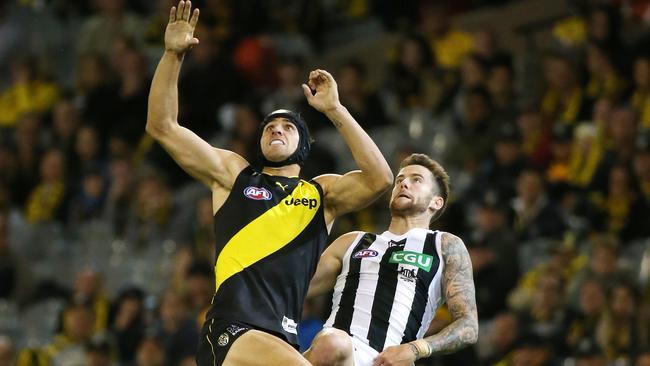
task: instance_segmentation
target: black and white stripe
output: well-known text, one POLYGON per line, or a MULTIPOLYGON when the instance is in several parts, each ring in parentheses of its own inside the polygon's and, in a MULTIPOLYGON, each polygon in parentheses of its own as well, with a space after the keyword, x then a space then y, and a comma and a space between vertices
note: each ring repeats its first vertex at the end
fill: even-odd
POLYGON ((387 232, 377 236, 369 233, 359 234, 344 256, 342 269, 335 286, 332 311, 325 325, 343 330, 380 352, 386 347, 410 341, 424 335, 442 298, 441 280, 442 274, 442 267, 440 247, 440 232, 423 229, 413 229, 403 235, 397 235, 387 232), (391 263, 391 255, 403 251, 431 255, 431 266, 429 272, 417 266, 403 263, 391 263), (354 256, 365 249, 368 255, 360 258, 354 256))

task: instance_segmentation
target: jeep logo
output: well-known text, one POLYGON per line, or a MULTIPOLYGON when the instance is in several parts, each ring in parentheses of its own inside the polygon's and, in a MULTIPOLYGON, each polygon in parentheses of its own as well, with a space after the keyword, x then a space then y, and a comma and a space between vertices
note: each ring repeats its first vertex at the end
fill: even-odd
POLYGON ((433 261, 433 257, 430 255, 409 251, 399 251, 392 253, 388 263, 395 263, 412 265, 429 272, 432 266, 433 261))
POLYGON ((317 199, 298 198, 294 198, 292 197, 284 201, 286 205, 292 206, 297 206, 301 205, 306 206, 310 209, 317 207, 318 203, 317 199))

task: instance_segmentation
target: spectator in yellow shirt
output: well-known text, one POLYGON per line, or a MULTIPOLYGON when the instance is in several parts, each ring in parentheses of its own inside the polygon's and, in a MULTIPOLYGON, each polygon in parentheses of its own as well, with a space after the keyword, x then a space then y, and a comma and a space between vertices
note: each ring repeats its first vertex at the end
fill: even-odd
POLYGON ((17 58, 12 61, 10 66, 11 78, 11 85, 6 89, 0 93, 0 127, 13 127, 22 115, 28 113, 39 113, 46 112, 52 108, 58 97, 59 92, 58 88, 55 84, 48 81, 39 73, 36 59, 30 57, 26 58, 17 58))

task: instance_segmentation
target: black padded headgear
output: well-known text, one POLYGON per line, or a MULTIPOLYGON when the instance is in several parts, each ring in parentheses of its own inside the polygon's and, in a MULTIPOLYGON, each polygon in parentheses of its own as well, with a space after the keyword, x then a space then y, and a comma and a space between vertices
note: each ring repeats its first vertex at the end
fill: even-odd
POLYGON ((293 164, 303 165, 309 155, 311 148, 311 137, 306 123, 298 113, 284 109, 279 109, 268 114, 264 119, 259 128, 258 133, 257 158, 262 166, 275 167, 280 167, 293 164), (299 141, 296 150, 285 160, 278 162, 274 162, 267 159, 262 152, 260 143, 264 128, 267 124, 275 118, 285 118, 295 126, 299 134, 299 141))

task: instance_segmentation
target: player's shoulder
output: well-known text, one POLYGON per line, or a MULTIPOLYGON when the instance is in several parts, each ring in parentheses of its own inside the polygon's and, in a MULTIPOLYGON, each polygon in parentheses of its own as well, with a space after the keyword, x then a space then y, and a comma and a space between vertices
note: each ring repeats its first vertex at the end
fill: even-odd
POLYGON ((360 234, 365 234, 361 231, 354 231, 343 234, 333 241, 326 250, 326 252, 337 257, 342 257, 346 253, 348 249, 355 241, 360 234))
POLYGON ((343 234, 337 238, 334 242, 335 243, 352 244, 350 243, 354 242, 357 237, 362 234, 366 234, 365 232, 361 231, 352 231, 343 234))
POLYGON ((440 235, 441 235, 440 240, 441 247, 443 254, 452 254, 461 250, 466 250, 465 244, 461 238, 451 233, 443 231, 439 231, 440 235))

